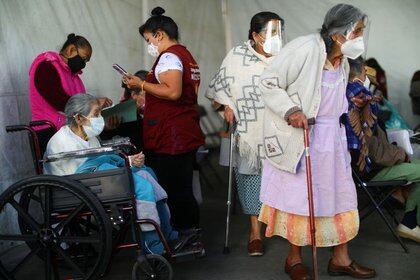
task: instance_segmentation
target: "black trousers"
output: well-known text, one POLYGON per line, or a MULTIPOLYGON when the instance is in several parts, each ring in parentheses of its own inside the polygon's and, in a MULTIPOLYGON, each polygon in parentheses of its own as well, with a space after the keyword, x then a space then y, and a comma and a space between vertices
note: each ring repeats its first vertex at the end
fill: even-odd
POLYGON ((180 230, 199 227, 199 206, 193 194, 192 186, 193 174, 193 168, 195 161, 196 151, 176 155, 162 154, 146 151, 146 165, 152 168, 156 174, 159 183, 166 191, 168 195, 168 205, 171 211, 172 223, 175 229, 180 230))

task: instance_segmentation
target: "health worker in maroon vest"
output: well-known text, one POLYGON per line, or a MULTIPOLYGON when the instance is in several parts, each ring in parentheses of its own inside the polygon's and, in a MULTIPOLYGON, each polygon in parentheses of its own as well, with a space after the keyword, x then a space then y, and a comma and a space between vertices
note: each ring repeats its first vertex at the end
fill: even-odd
POLYGON ((171 18, 163 15, 165 11, 161 7, 157 7, 152 10, 152 15, 138 30, 148 44, 148 51, 156 60, 145 81, 133 75, 126 76, 123 81, 131 88, 139 88, 146 92, 143 124, 144 128, 144 143, 147 165, 153 168, 156 173, 160 184, 164 187, 168 194, 168 202, 172 215, 172 221, 175 228, 179 230, 190 230, 199 226, 199 207, 194 197, 192 187, 193 166, 197 149, 204 144, 204 138, 199 125, 199 115, 197 105, 197 97, 200 80, 200 73, 198 65, 189 51, 183 46, 178 43, 178 26, 171 18))

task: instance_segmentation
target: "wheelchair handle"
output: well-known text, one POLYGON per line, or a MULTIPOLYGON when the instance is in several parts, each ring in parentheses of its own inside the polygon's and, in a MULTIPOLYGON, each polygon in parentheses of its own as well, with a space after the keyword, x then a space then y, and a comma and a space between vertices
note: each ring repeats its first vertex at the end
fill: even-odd
POLYGON ((39 120, 37 121, 31 121, 29 124, 30 127, 45 126, 43 125, 48 126, 55 129, 56 131, 56 127, 55 124, 50 121, 46 120, 39 120))
POLYGON ((11 126, 6 126, 6 132, 9 133, 22 131, 26 130, 31 131, 31 128, 29 126, 25 125, 9 125, 11 126))

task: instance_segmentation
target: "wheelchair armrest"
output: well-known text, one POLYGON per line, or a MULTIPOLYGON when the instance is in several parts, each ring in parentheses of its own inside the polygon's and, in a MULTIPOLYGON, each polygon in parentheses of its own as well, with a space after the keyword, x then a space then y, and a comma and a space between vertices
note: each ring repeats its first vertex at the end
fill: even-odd
POLYGON ((364 182, 364 185, 367 187, 390 187, 395 186, 395 187, 407 185, 408 181, 404 180, 391 180, 389 181, 376 181, 364 182))
POLYGON ((130 138, 128 137, 121 137, 119 138, 114 138, 109 140, 101 141, 101 145, 102 147, 107 146, 126 145, 131 145, 130 138))
POLYGON ((112 154, 121 153, 121 148, 118 146, 107 146, 109 147, 104 147, 85 149, 76 151, 59 153, 55 154, 52 154, 40 161, 45 162, 52 162, 65 159, 74 158, 83 158, 91 156, 97 156, 107 154, 112 154))
POLYGON ((109 140, 101 141, 101 146, 104 147, 113 147, 126 148, 130 148, 132 152, 137 153, 138 151, 137 147, 133 144, 132 145, 131 141, 129 137, 120 137, 122 138, 113 139, 109 140))

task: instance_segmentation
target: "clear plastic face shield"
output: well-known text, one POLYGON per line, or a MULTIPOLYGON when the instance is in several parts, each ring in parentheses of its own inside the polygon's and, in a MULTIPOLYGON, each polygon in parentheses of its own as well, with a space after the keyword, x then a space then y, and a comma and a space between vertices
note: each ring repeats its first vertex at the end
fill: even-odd
POLYGON ((367 50, 368 38, 370 26, 370 22, 366 16, 364 19, 359 21, 355 23, 343 34, 345 41, 341 45, 341 50, 343 55, 351 59, 355 59, 362 55, 365 59, 367 50))
POLYGON ((278 55, 281 49, 285 43, 284 40, 284 28, 282 25, 281 21, 276 19, 275 19, 268 21, 264 29, 263 28, 259 34, 262 39, 263 39, 263 43, 262 44, 264 52, 271 55, 278 55))

